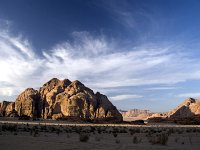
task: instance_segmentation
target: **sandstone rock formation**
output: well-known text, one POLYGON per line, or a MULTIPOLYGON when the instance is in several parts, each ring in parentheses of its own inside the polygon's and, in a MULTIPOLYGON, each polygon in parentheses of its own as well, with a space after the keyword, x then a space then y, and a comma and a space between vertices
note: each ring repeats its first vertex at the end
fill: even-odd
MULTIPOLYGON (((69 79, 61 80, 53 78, 42 86, 38 91, 32 88, 27 89, 18 96, 15 102, 15 106, 14 107, 19 116, 25 116, 48 119, 63 119, 74 118, 84 120, 101 121, 109 121, 118 122, 122 121, 122 115, 118 111, 115 106, 113 106, 106 96, 98 92, 94 94, 94 92, 79 81, 70 82, 72 81, 68 80, 69 79)), ((6 107, 10 112, 10 105, 8 108, 6 107)), ((2 110, 5 110, 4 106, 2 110)))
POLYGON ((197 115, 200 115, 200 99, 199 99, 190 98, 186 100, 180 105, 175 109, 174 109, 167 114, 167 117, 170 118, 186 118, 193 117, 197 115))
POLYGON ((76 80, 76 81, 72 82, 67 79, 63 80, 59 80, 54 78, 45 84, 40 88, 39 92, 41 96, 41 98, 43 102, 43 106, 42 117, 45 118, 51 118, 56 119, 68 117, 74 117, 83 119, 88 120, 104 119, 109 118, 114 121, 119 121, 123 120, 121 115, 118 111, 115 106, 112 105, 112 104, 105 95, 103 95, 98 92, 96 94, 90 89, 80 82, 76 80))
POLYGON ((52 115, 54 119, 58 118, 58 116, 62 117, 61 110, 61 104, 59 100, 55 98, 57 97, 57 95, 63 92, 64 92, 65 88, 71 84, 71 83, 72 82, 67 79, 61 81, 55 78, 53 78, 48 82, 43 85, 39 90, 39 92, 41 96, 42 104, 43 102, 42 109, 42 117, 46 119, 48 118, 52 118, 52 115))
POLYGON ((15 102, 15 109, 18 113, 19 116, 26 115, 26 116, 35 117, 40 117, 41 113, 41 101, 40 96, 37 90, 35 90, 32 88, 28 88, 18 96, 15 102))
POLYGON ((163 113, 158 115, 154 115, 150 116, 148 120, 151 122, 172 122, 182 124, 200 124, 200 99, 199 99, 190 98, 186 100, 180 105, 176 108, 166 113, 163 113))
POLYGON ((0 103, 0 116, 5 117, 13 116, 14 115, 15 117, 15 110, 14 112, 15 107, 15 103, 14 102, 2 101, 4 102, 0 103))
POLYGON ((132 109, 127 111, 119 110, 123 117, 123 120, 126 121, 142 120, 145 120, 149 117, 154 114, 154 113, 148 110, 134 109, 132 109))

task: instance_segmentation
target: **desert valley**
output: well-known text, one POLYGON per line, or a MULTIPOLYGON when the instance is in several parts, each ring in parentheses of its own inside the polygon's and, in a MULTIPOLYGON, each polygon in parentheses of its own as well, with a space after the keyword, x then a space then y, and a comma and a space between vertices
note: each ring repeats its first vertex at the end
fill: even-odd
POLYGON ((0 106, 0 144, 3 149, 27 149, 27 145, 31 149, 44 149, 42 148, 55 149, 107 149, 178 149, 198 149, 200 145, 200 124, 199 120, 200 110, 200 104, 198 99, 189 98, 176 108, 166 113, 153 113, 147 110, 142 110, 134 109, 126 112, 118 109, 109 101, 107 97, 99 92, 95 93, 79 81, 71 81, 67 79, 61 80, 53 78, 42 86, 39 90, 28 88, 18 96, 15 102, 3 101, 0 106))
POLYGON ((200 150, 200 145, 200 55, 200 0, 0 0, 0 150, 200 150))

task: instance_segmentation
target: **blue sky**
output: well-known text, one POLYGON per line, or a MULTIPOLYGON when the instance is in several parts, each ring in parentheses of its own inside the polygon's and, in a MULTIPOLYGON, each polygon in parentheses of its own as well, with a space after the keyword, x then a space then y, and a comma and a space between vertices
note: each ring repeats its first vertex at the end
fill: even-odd
POLYGON ((175 107, 189 97, 200 97, 200 58, 200 21, 199 17, 200 11, 200 2, 196 0, 114 0, 103 1, 99 0, 58 0, 60 1, 52 0, 45 1, 37 0, 0 0, 0 100, 14 100, 16 96, 26 88, 29 87, 39 88, 42 84, 54 77, 62 79, 67 78, 71 80, 79 80, 89 87, 96 91, 106 94, 113 103, 120 109, 129 109, 133 108, 148 109, 152 111, 167 111, 175 107))

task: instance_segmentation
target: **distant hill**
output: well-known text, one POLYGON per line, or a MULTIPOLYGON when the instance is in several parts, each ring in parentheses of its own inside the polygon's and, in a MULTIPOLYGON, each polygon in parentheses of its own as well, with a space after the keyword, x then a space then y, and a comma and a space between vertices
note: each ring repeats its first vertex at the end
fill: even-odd
POLYGON ((200 124, 200 99, 189 98, 186 100, 176 108, 166 113, 159 114, 150 116, 148 119, 151 122, 172 122, 182 124, 200 124))
POLYGON ((118 111, 122 114, 124 122, 125 121, 143 120, 147 120, 150 122, 157 122, 170 123, 189 124, 200 124, 200 99, 189 98, 186 100, 176 108, 168 112, 158 113, 152 112, 148 110, 135 109, 127 110, 129 111, 124 110, 120 110, 118 111))
POLYGON ((200 99, 199 99, 190 98, 186 100, 176 108, 168 112, 167 117, 172 118, 181 118, 185 117, 183 118, 193 117, 197 115, 200 115, 200 99))
POLYGON ((119 110, 120 113, 122 114, 123 118, 124 121, 128 121, 141 120, 145 120, 149 117, 154 114, 154 113, 149 110, 134 109, 131 109, 127 111, 123 110, 119 110))

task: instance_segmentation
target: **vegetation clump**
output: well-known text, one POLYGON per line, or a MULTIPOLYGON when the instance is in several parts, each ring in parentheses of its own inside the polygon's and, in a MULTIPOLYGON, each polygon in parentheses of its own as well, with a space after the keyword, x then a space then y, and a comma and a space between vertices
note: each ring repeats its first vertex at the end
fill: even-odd
POLYGON ((89 139, 89 134, 84 133, 80 133, 79 138, 80 142, 87 142, 89 139))

